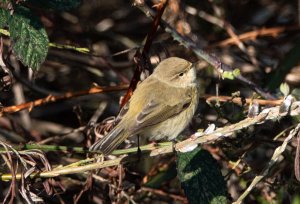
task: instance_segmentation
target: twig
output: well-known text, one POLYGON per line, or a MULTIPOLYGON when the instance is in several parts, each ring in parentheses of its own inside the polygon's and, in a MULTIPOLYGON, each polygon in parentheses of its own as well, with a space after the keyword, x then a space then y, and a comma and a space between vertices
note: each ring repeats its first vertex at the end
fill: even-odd
MULTIPOLYGON (((156 9, 157 7, 157 12, 155 16, 150 30, 147 36, 146 40, 145 45, 142 51, 141 56, 139 56, 139 51, 136 52, 136 56, 134 57, 138 60, 136 63, 137 65, 126 94, 125 95, 122 100, 120 106, 121 108, 127 103, 140 80, 140 76, 143 71, 143 65, 142 67, 143 62, 141 60, 145 61, 150 50, 150 48, 154 39, 155 34, 157 30, 163 13, 165 9, 167 4, 167 0, 162 0, 157 4, 156 9)), ((148 71, 152 72, 152 69, 148 71)))
MULTIPOLYGON (((203 59, 213 66, 218 72, 222 74, 225 71, 233 71, 234 69, 230 66, 221 62, 217 57, 210 54, 199 48, 199 46, 189 38, 187 36, 183 36, 179 33, 176 30, 163 20, 161 18, 160 24, 164 29, 165 27, 165 31, 170 33, 174 39, 187 48, 189 48, 199 57, 203 59)), ((254 83, 241 75, 239 75, 235 77, 238 80, 249 87, 251 89, 255 91, 262 96, 267 99, 274 99, 274 98, 271 94, 266 92, 261 88, 259 87, 254 83)), ((137 7, 148 16, 149 12, 153 17, 154 13, 155 12, 146 5, 144 4, 137 7)))
MULTIPOLYGON (((146 156, 155 156, 169 153, 173 152, 174 147, 179 151, 188 146, 192 146, 196 144, 201 144, 210 143, 215 141, 221 139, 232 136, 236 131, 246 128, 253 125, 261 124, 269 120, 279 119, 281 117, 288 115, 294 116, 295 115, 300 115, 300 100, 292 104, 290 111, 286 112, 280 112, 280 106, 268 108, 263 111, 258 115, 252 118, 247 118, 235 124, 220 128, 209 134, 204 134, 199 137, 195 139, 190 138, 178 143, 173 146, 171 142, 165 143, 162 146, 148 145, 140 147, 143 154, 146 154, 146 156)), ((106 167, 119 165, 128 162, 137 160, 134 154, 130 154, 121 158, 95 163, 90 164, 91 159, 89 159, 88 164, 80 165, 82 161, 80 162, 76 162, 76 165, 73 164, 50 171, 45 171, 45 172, 30 174, 31 178, 40 177, 46 178, 59 176, 60 175, 79 173, 106 167)), ((131 149, 119 150, 115 150, 112 154, 127 154, 130 152, 136 152, 138 148, 129 148, 131 149)), ((14 176, 11 174, 0 174, 0 180, 11 180, 14 176)), ((284 146, 282 145, 280 149, 276 151, 276 156, 278 155, 278 151, 283 151, 284 146)), ((22 175, 17 174, 15 179, 20 179, 22 175)))
POLYGON ((238 37, 234 30, 235 30, 233 26, 228 22, 224 19, 219 18, 209 14, 204 11, 198 11, 198 13, 196 12, 197 10, 196 8, 189 6, 187 6, 185 10, 186 10, 186 12, 192 15, 194 15, 198 14, 199 17, 213 24, 218 26, 223 29, 226 30, 227 33, 231 38, 241 51, 248 55, 251 60, 253 64, 257 65, 257 60, 247 51, 246 47, 243 43, 238 37))
MULTIPOLYGON (((101 93, 126 90, 128 87, 128 85, 118 85, 120 86, 104 87, 100 87, 98 86, 90 88, 90 89, 77 92, 68 92, 64 94, 58 95, 59 96, 50 95, 44 98, 38 99, 34 101, 29 102, 22 104, 0 108, 0 117, 6 114, 18 112, 25 109, 31 109, 38 106, 44 105, 49 103, 53 103, 59 101, 73 98, 85 95, 101 93)), ((212 101, 217 100, 221 102, 231 101, 234 103, 238 104, 242 104, 242 98, 236 97, 234 98, 230 96, 220 96, 206 95, 202 95, 201 98, 203 98, 207 100, 208 101, 212 101)), ((277 100, 269 100, 255 99, 256 102, 261 105, 272 105, 272 106, 281 104, 282 100, 281 99, 277 100)), ((251 103, 253 99, 247 98, 246 97, 245 102, 245 103, 249 104, 251 103)))
POLYGON ((177 200, 181 201, 185 203, 189 203, 188 202, 187 198, 183 197, 184 196, 177 195, 170 193, 164 192, 163 190, 150 188, 146 187, 141 187, 141 190, 144 191, 153 192, 151 193, 157 194, 163 196, 172 198, 173 200, 177 200))
POLYGON ((107 107, 107 103, 105 102, 101 102, 98 107, 96 111, 95 111, 93 115, 90 119, 88 123, 89 124, 95 124, 99 118, 103 113, 106 107, 107 107))
MULTIPOLYGON (((87 151, 82 147, 70 147, 66 146, 50 145, 32 144, 27 144, 23 145, 13 146, 13 150, 14 149, 23 153, 23 149, 24 151, 26 150, 39 149, 45 151, 61 151, 72 152, 83 153, 87 153, 87 151)), ((0 154, 3 153, 7 152, 5 149, 0 147, 0 154)))
MULTIPOLYGON (((13 146, 13 149, 22 153, 26 152, 26 150, 32 150, 37 149, 45 151, 58 151, 63 152, 82 153, 89 153, 88 149, 84 147, 73 147, 65 146, 53 145, 33 144, 27 144, 23 145, 19 145, 13 146)), ((155 149, 167 146, 171 146, 173 144, 170 142, 161 142, 163 143, 158 143, 154 145, 152 144, 141 146, 141 150, 145 152, 154 150, 155 149)), ((137 148, 135 148, 137 147, 131 148, 115 150, 112 152, 112 155, 121 155, 125 154, 136 153, 137 152, 137 148)), ((1 147, 0 148, 0 154, 9 152, 12 153, 16 153, 12 151, 1 147)))
POLYGON ((238 97, 226 96, 221 96, 203 95, 205 96, 201 96, 201 98, 205 98, 207 102, 216 101, 221 102, 225 102, 230 101, 237 104, 242 105, 244 101, 244 103, 249 104, 253 102, 254 101, 260 105, 264 106, 266 105, 275 106, 280 105, 283 101, 283 99, 273 100, 254 99, 250 98, 245 98, 245 99, 238 97))
MULTIPOLYGON (((269 36, 274 37, 278 36, 281 33, 287 31, 300 30, 300 26, 298 25, 294 25, 292 26, 286 26, 267 28, 263 28, 258 30, 247 32, 237 36, 240 41, 253 40, 257 39, 257 37, 269 36)), ((233 38, 229 38, 229 39, 224 40, 213 44, 208 46, 207 49, 211 49, 217 47, 224 47, 228 45, 235 44, 235 40, 233 38)))
POLYGON ((281 146, 277 147, 274 152, 271 159, 268 164, 266 168, 258 175, 256 176, 248 187, 244 192, 238 199, 238 200, 233 203, 234 204, 238 204, 242 203, 243 200, 251 191, 265 176, 267 176, 272 166, 277 162, 279 158, 285 150, 288 143, 294 138, 296 134, 299 134, 300 126, 300 124, 298 124, 296 128, 292 130, 288 136, 284 141, 281 146))
MULTIPOLYGON (((60 169, 38 173, 34 173, 29 176, 32 178, 40 177, 43 178, 50 178, 68 174, 80 173, 88 171, 106 167, 113 166, 120 164, 122 160, 122 158, 119 158, 117 159, 106 161, 102 163, 98 163, 98 162, 81 166, 72 167, 64 169, 60 169)), ((11 174, 3 174, 1 175, 0 176, 1 180, 5 181, 13 179, 11 174)), ((16 179, 21 179, 21 174, 16 174, 16 179)))
MULTIPOLYGON (((252 118, 247 118, 235 124, 221 128, 216 129, 213 133, 199 136, 197 139, 188 139, 178 143, 175 145, 175 149, 178 150, 182 149, 188 146, 192 146, 196 144, 200 144, 207 143, 220 139, 220 138, 229 137, 235 132, 244 128, 254 125, 266 122, 268 120, 278 119, 283 116, 287 115, 287 112, 280 113, 280 108, 281 107, 278 106, 274 107, 265 109, 258 115, 252 118)), ((292 104, 290 115, 299 115, 300 113, 300 102, 296 102, 292 104)), ((160 152, 169 151, 170 153, 170 148, 169 150, 161 148, 162 149, 155 150, 150 153, 154 155, 160 154, 160 152)))
POLYGON ((128 85, 118 85, 120 86, 102 87, 93 87, 87 90, 76 92, 68 92, 64 94, 57 96, 50 95, 44 98, 29 102, 23 104, 6 107, 3 107, 0 111, 0 117, 8 113, 14 113, 22 110, 27 109, 31 110, 32 108, 46 104, 68 99, 85 95, 92 94, 102 93, 116 91, 126 90, 128 87, 128 85))
POLYGON ((81 126, 79 127, 74 129, 68 130, 67 131, 69 132, 64 132, 64 130, 63 129, 59 129, 63 131, 62 133, 57 133, 54 135, 42 140, 37 143, 37 144, 42 145, 48 143, 52 141, 60 141, 68 137, 72 134, 75 133, 83 132, 86 128, 86 126, 81 126))

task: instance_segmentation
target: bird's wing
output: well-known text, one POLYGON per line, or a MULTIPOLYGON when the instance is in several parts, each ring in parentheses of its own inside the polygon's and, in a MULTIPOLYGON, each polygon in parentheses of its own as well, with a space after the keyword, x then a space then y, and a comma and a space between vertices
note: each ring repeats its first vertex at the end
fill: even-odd
POLYGON ((158 124, 164 121, 177 115, 190 106, 190 104, 192 100, 191 96, 184 94, 182 97, 181 101, 175 104, 167 101, 157 100, 153 99, 148 102, 146 106, 143 107, 142 111, 138 114, 136 118, 135 123, 131 130, 133 132, 137 132, 141 129, 150 126, 158 124))

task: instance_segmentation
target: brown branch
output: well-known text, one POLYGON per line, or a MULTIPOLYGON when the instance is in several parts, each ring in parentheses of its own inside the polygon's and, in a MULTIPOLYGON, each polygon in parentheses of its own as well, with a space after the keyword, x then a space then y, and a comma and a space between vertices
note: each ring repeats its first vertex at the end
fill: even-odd
POLYGON ((264 106, 266 105, 275 106, 280 105, 283 101, 283 99, 275 100, 268 100, 258 99, 246 98, 244 99, 239 97, 225 96, 219 96, 205 95, 200 97, 206 99, 207 102, 216 101, 222 102, 226 102, 230 101, 236 104, 242 105, 243 103, 250 104, 254 101, 260 105, 264 106))
POLYGON ((186 198, 182 196, 173 194, 168 192, 164 192, 163 190, 155 189, 147 187, 141 187, 142 192, 143 191, 146 191, 159 195, 172 198, 173 200, 177 200, 182 202, 184 203, 188 203, 188 202, 187 198, 186 198))
MULTIPOLYGON (((166 0, 161 0, 155 7, 157 8, 157 12, 155 16, 150 30, 147 36, 147 37, 144 48, 143 49, 142 54, 139 54, 139 51, 137 51, 135 57, 136 63, 137 65, 133 76, 126 94, 125 95, 121 102, 120 106, 121 108, 125 105, 132 95, 137 85, 140 80, 140 76, 144 69, 143 66, 142 66, 147 58, 147 54, 148 54, 157 30, 163 13, 166 7, 168 1, 166 0)), ((153 71, 149 69, 150 73, 153 71)))
POLYGON ((196 15, 196 14, 201 18, 206 21, 218 26, 219 27, 225 30, 226 30, 227 33, 233 41, 233 43, 237 45, 242 51, 249 55, 247 52, 245 45, 243 44, 234 31, 234 29, 232 25, 224 19, 219 18, 209 14, 204 11, 192 12, 190 11, 193 10, 197 10, 196 8, 189 6, 186 7, 186 12, 192 15, 196 15))
MULTIPOLYGON (((240 41, 253 40, 257 39, 257 37, 268 36, 275 37, 282 33, 286 31, 289 31, 300 30, 300 26, 299 25, 296 25, 292 26, 285 26, 269 28, 263 28, 259 30, 252 31, 244 33, 240 35, 238 35, 238 38, 240 41)), ((220 42, 215 43, 207 47, 207 49, 211 49, 217 47, 224 47, 228 45, 235 44, 235 39, 231 37, 232 38, 229 38, 220 42)))
POLYGON ((162 17, 164 11, 167 5, 168 0, 161 0, 159 3, 154 6, 157 10, 157 13, 155 17, 154 18, 153 23, 151 29, 148 34, 147 37, 145 45, 142 52, 142 56, 143 56, 149 52, 157 30, 159 25, 160 25, 160 21, 162 17))
POLYGON ((64 94, 56 96, 50 95, 44 98, 29 102, 18 105, 3 107, 0 111, 0 117, 4 114, 17 112, 22 110, 27 109, 31 110, 32 108, 46 104, 55 102, 63 100, 81 96, 85 95, 101 93, 116 91, 126 90, 128 87, 128 85, 118 85, 120 86, 102 87, 93 87, 87 90, 76 92, 68 92, 64 94))
MULTIPOLYGON (((39 99, 25 103, 17 105, 10 106, 1 108, 0 111, 0 117, 6 114, 18 112, 22 110, 27 109, 31 110, 35 107, 64 100, 82 96, 85 95, 101 93, 116 91, 120 91, 128 89, 128 85, 123 85, 108 87, 100 87, 98 86, 90 88, 90 89, 77 92, 68 92, 62 95, 56 96, 50 95, 44 98, 39 99)), ((278 100, 269 100, 257 99, 245 98, 245 99, 238 97, 224 96, 204 95, 199 98, 206 99, 207 102, 215 101, 224 102, 230 101, 237 104, 242 105, 243 101, 247 104, 249 104, 254 100, 260 105, 266 105, 275 106, 281 104, 283 100, 282 99, 278 100)))

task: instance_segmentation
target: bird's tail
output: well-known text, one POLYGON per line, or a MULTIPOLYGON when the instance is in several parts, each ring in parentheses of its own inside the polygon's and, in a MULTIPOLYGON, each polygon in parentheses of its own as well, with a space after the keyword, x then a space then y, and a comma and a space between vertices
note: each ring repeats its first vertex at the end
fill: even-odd
POLYGON ((103 138, 99 140, 95 143, 88 149, 91 151, 99 151, 105 155, 107 155, 109 154, 115 149, 129 136, 127 131, 117 126, 114 128, 103 138))

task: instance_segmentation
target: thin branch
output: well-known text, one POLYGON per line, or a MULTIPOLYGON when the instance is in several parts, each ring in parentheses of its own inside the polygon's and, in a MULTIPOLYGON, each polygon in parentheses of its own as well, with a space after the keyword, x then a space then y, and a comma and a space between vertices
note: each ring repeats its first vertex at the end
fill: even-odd
POLYGON ((286 138, 282 144, 282 145, 276 148, 272 156, 272 157, 267 166, 260 174, 256 176, 248 187, 244 192, 238 199, 238 200, 233 203, 234 204, 241 204, 244 199, 252 190, 259 182, 267 176, 270 170, 279 159, 282 154, 285 150, 288 143, 294 138, 296 134, 299 134, 300 126, 300 124, 298 124, 298 126, 290 132, 290 134, 286 138))
MULTIPOLYGON (((53 145, 33 144, 26 144, 22 145, 17 145, 13 146, 13 149, 21 153, 26 153, 27 150, 33 150, 37 149, 45 151, 57 151, 61 152, 82 153, 90 153, 87 148, 83 147, 73 147, 65 146, 53 145)), ((160 142, 162 143, 144 145, 140 147, 142 151, 151 151, 158 148, 167 146, 171 146, 173 144, 170 142, 160 142)), ((125 154, 136 153, 137 152, 137 148, 136 147, 132 148, 131 148, 115 150, 112 152, 112 155, 121 155, 125 154)), ((16 153, 16 152, 0 147, 0 154, 7 153, 7 152, 12 153, 16 153)))
MULTIPOLYGON (((269 120, 279 119, 280 117, 285 116, 288 114, 293 116, 294 115, 299 115, 300 113, 300 101, 292 104, 290 113, 284 112, 280 113, 280 106, 265 109, 258 115, 252 118, 247 118, 235 124, 216 129, 215 131, 209 134, 204 134, 200 136, 199 135, 197 139, 188 139, 178 143, 174 146, 175 150, 180 150, 186 148, 184 147, 192 146, 196 144, 198 144, 209 143, 217 140, 222 138, 229 137, 238 130, 240 130, 250 126, 259 124, 264 123, 269 120)), ((151 155, 156 155, 161 153, 159 152, 169 152, 173 150, 171 150, 166 148, 162 148, 155 151, 155 150, 151 152, 151 155)))
POLYGON ((207 13, 204 11, 197 11, 197 9, 193 7, 189 6, 187 6, 185 10, 186 10, 186 12, 192 15, 194 15, 198 14, 199 17, 225 30, 226 30, 227 33, 231 38, 241 51, 248 55, 252 62, 252 63, 256 65, 257 64, 257 60, 252 56, 251 55, 246 48, 246 47, 243 43, 238 37, 233 26, 227 21, 224 19, 219 18, 221 17, 216 17, 207 13))
MULTIPOLYGON (((128 102, 134 91, 137 85, 140 80, 140 76, 144 69, 142 65, 148 57, 147 56, 150 50, 150 48, 152 44, 161 19, 163 13, 166 7, 168 0, 162 0, 157 4, 156 9, 157 7, 157 12, 153 20, 151 28, 147 35, 146 41, 141 54, 140 55, 138 50, 135 56, 137 66, 136 67, 127 92, 123 98, 120 105, 121 108, 128 102)), ((150 73, 153 71, 149 69, 150 73)))
POLYGON ((267 105, 274 106, 280 105, 283 101, 283 99, 273 100, 254 99, 250 98, 244 98, 228 96, 216 96, 208 95, 204 95, 200 97, 206 99, 207 102, 215 101, 222 102, 226 102, 230 101, 236 104, 242 105, 243 103, 250 104, 254 101, 258 104, 263 106, 267 105))
MULTIPOLYGON (((286 112, 280 112, 280 106, 265 109, 261 113, 256 116, 252 118, 247 118, 235 124, 216 129, 216 130, 209 134, 202 133, 202 135, 198 134, 199 137, 195 139, 190 138, 178 143, 173 146, 171 142, 165 143, 162 145, 150 145, 142 146, 141 149, 144 157, 155 156, 170 153, 172 153, 174 149, 180 151, 185 148, 198 144, 202 144, 214 142, 217 140, 223 139, 226 137, 231 137, 237 131, 248 127, 254 125, 262 124, 269 120, 280 119, 278 118, 283 117, 289 115, 293 116, 296 115, 300 115, 300 101, 292 103, 290 110, 286 112)), ((123 155, 123 157, 111 160, 101 162, 89 163, 92 161, 97 161, 93 159, 89 159, 71 164, 66 166, 55 169, 51 171, 47 171, 39 173, 34 173, 30 175, 32 179, 36 177, 48 178, 68 174, 80 173, 101 168, 123 164, 128 162, 137 161, 136 154, 128 154, 130 152, 136 152, 138 148, 129 148, 131 149, 119 150, 115 150, 112 154, 127 154, 129 155, 123 155)), ((0 174, 0 180, 11 180, 14 176, 11 174, 0 174)), ((15 179, 21 179, 21 174, 17 174, 15 179)), ((284 146, 282 146, 278 151, 283 151, 284 146)))
POLYGON ((172 198, 173 200, 177 200, 182 202, 184 203, 188 203, 188 202, 187 198, 186 198, 182 196, 173 194, 168 192, 164 192, 163 190, 155 189, 147 187, 141 187, 142 192, 143 191, 146 191, 159 195, 172 198))
MULTIPOLYGON (((168 23, 161 19, 160 24, 165 30, 167 32, 171 34, 173 38, 181 44, 190 49, 199 57, 206 61, 210 64, 216 69, 218 73, 222 74, 224 71, 228 71, 232 72, 234 69, 230 66, 220 61, 217 57, 210 54, 206 52, 202 49, 194 42, 188 37, 187 36, 183 36, 179 33, 171 26, 168 23)), ((262 96, 267 99, 274 99, 274 98, 270 93, 266 92, 260 87, 256 84, 239 74, 236 78, 237 80, 246 85, 251 89, 255 91, 262 96)), ((142 4, 137 7, 148 16, 150 12, 151 16, 155 15, 155 12, 145 4, 142 4)))
POLYGON ((30 110, 35 107, 59 101, 68 99, 85 95, 110 92, 115 91, 127 90, 128 86, 129 85, 118 85, 120 86, 102 87, 96 86, 91 88, 87 90, 75 92, 68 92, 64 94, 57 96, 50 95, 44 98, 18 105, 11 106, 0 109, 0 117, 8 113, 14 113, 25 109, 29 109, 30 110))
MULTIPOLYGON (((91 94, 103 93, 115 91, 122 91, 128 89, 128 85, 125 84, 123 85, 108 87, 102 87, 96 86, 89 89, 77 92, 67 92, 67 93, 56 96, 57 95, 50 95, 44 98, 38 99, 34 101, 29 102, 22 104, 5 107, 0 107, 0 117, 6 114, 18 112, 22 110, 27 109, 31 110, 35 107, 44 105, 50 103, 58 102, 59 101, 73 98, 91 94)), ((205 98, 208 102, 212 101, 216 101, 223 102, 230 101, 237 104, 242 104, 244 99, 244 101, 247 104, 249 104, 254 100, 250 98, 245 99, 239 97, 223 96, 206 95, 202 95, 201 98, 205 98)), ((276 100, 271 100, 255 99, 256 102, 261 105, 277 105, 281 104, 283 100, 282 99, 276 100)))
MULTIPOLYGON (((300 30, 300 26, 298 25, 294 25, 292 26, 286 26, 267 28, 263 28, 261 29, 248 32, 242 34, 237 36, 240 41, 255 40, 259 37, 267 36, 276 37, 280 34, 287 31, 293 31, 300 30)), ((208 46, 207 49, 211 49, 217 47, 224 47, 230 45, 235 44, 235 39, 232 38, 232 37, 227 39, 213 44, 208 46)))

